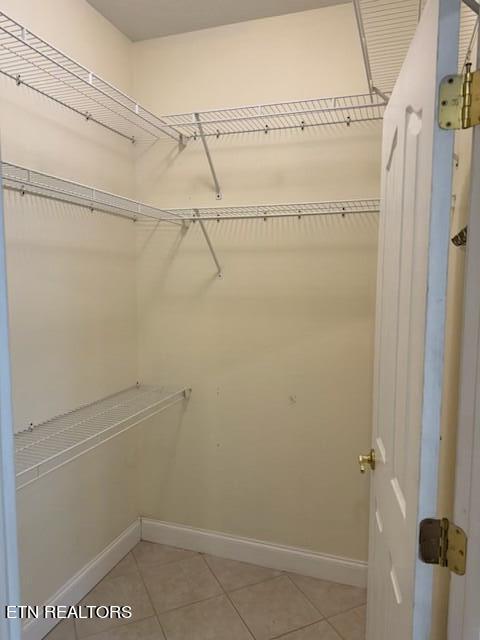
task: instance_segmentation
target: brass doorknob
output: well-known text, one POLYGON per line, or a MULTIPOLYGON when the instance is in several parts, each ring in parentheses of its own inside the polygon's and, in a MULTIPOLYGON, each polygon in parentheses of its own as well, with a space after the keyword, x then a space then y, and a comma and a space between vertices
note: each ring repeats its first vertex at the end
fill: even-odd
POLYGON ((360 467, 360 471, 362 474, 366 472, 366 465, 369 465, 372 471, 375 469, 376 458, 375 455, 375 450, 371 449, 369 455, 359 455, 358 460, 360 467))

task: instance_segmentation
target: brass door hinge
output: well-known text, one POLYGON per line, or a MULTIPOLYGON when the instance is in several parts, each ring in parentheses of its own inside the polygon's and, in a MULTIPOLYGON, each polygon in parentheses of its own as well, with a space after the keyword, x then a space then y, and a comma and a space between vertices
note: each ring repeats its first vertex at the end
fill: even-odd
POLYGON ((464 531, 459 527, 452 523, 446 518, 440 519, 425 519, 420 523, 419 550, 420 559, 427 564, 436 564, 447 568, 454 573, 458 575, 464 575, 466 569, 467 547, 467 537, 464 531))
POLYGON ((464 75, 451 75, 446 77, 441 81, 439 95, 439 104, 438 119, 440 128, 453 130, 462 129, 467 129, 480 124, 480 70, 471 72, 471 63, 467 63, 465 69, 464 75))

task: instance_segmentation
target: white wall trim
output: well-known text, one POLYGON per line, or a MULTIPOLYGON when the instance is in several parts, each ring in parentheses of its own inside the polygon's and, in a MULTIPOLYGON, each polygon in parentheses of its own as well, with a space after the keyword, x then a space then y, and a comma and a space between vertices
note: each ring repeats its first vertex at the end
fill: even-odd
POLYGON ((147 541, 169 545, 211 554, 230 559, 247 562, 279 570, 294 572, 330 581, 362 587, 366 587, 367 577, 367 562, 319 553, 307 549, 287 546, 218 532, 199 529, 183 525, 159 521, 147 518, 141 518, 141 538, 147 541))
MULTIPOLYGON (((139 518, 122 532, 119 536, 61 587, 45 604, 52 605, 75 605, 108 573, 112 570, 115 566, 141 539, 141 524, 139 518)), ((22 640, 41 640, 60 621, 49 619, 30 620, 23 629, 22 640)))

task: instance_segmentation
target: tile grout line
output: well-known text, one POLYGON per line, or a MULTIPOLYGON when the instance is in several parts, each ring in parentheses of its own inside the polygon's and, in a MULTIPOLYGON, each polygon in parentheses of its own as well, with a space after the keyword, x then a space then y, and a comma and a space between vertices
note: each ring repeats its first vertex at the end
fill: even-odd
POLYGON ((150 615, 140 618, 131 620, 122 624, 108 628, 107 628, 102 631, 95 632, 94 634, 89 634, 81 638, 77 636, 77 640, 88 640, 92 639, 95 640, 95 637, 107 632, 109 633, 119 628, 125 628, 136 623, 141 622, 155 616, 150 615))
POLYGON ((219 585, 225 596, 243 623, 248 632, 251 636, 253 640, 256 640, 256 637, 253 632, 240 613, 234 603, 229 594, 223 586, 219 579, 217 577, 213 570, 209 565, 206 559, 203 558, 205 564, 212 575, 216 581, 219 585))
MULTIPOLYGON (((105 581, 109 582, 118 578, 126 578, 133 574, 128 573, 121 575, 108 578, 111 571, 107 573, 107 575, 100 579, 84 597, 79 600, 77 604, 79 604, 87 598, 89 594, 97 588, 99 584, 105 581)), ((74 619, 74 628, 76 640, 89 640, 90 638, 94 638, 100 634, 105 632, 114 630, 116 628, 113 626, 102 631, 87 635, 82 638, 79 635, 77 627, 77 619, 74 619)), ((139 571, 139 576, 150 600, 150 595, 145 585, 137 561, 131 549, 113 568, 112 571, 117 567, 119 563, 123 560, 130 554, 131 554, 136 564, 139 571)), ((142 617, 137 619, 133 619, 118 626, 125 627, 136 622, 140 622, 151 617, 155 617, 156 611, 152 604, 154 615, 142 617)))
POLYGON ((290 576, 287 572, 286 574, 287 576, 290 581, 307 600, 315 609, 315 610, 319 612, 322 617, 322 620, 328 619, 326 617, 320 610, 313 602, 310 598, 295 582, 290 576))
POLYGON ((326 622, 333 631, 338 635, 341 640, 349 640, 338 631, 330 622, 327 618, 326 622))
MULTIPOLYGON (((274 571, 278 571, 280 575, 272 576, 250 583, 244 585, 242 586, 227 590, 220 582, 220 585, 225 592, 226 593, 234 593, 241 590, 246 588, 255 586, 274 579, 279 577, 282 575, 286 575, 285 571, 278 570, 267 567, 261 567, 261 565, 253 565, 256 566, 274 571)), ((208 566, 208 560, 205 559, 205 555, 210 555, 213 557, 224 560, 231 560, 228 558, 223 558, 220 556, 216 556, 212 554, 200 553, 203 556, 208 566)), ((217 577, 213 570, 209 565, 210 570, 214 573, 215 577, 217 577)), ((244 562, 242 561, 232 560, 232 562, 244 562)), ((249 562, 244 564, 250 564, 249 562)))
POLYGON ((366 606, 365 602, 364 604, 354 606, 331 616, 330 617, 324 619, 330 620, 338 616, 343 615, 362 608, 366 606))
POLYGON ((324 623, 326 624, 339 636, 340 640, 345 640, 337 630, 329 623, 327 619, 322 619, 322 620, 311 623, 307 625, 301 627, 292 631, 289 631, 278 636, 275 636, 268 640, 280 640, 284 638, 293 633, 296 633, 315 626, 316 625, 324 623))
POLYGON ((222 596, 224 594, 218 593, 216 595, 186 603, 169 609, 158 613, 158 615, 156 611, 156 615, 159 617, 162 615, 166 615, 184 608, 210 601, 214 599, 222 596))
MULTIPOLYGON (((191 557, 198 555, 203 555, 199 552, 196 552, 191 550, 180 547, 175 547, 168 545, 164 545, 161 543, 150 543, 149 541, 141 540, 139 542, 146 542, 149 544, 164 546, 169 546, 170 548, 190 554, 191 552, 191 557)), ((171 560, 164 562, 160 561, 148 563, 148 566, 157 565, 157 564, 164 565, 169 565, 186 560, 189 556, 185 558, 171 560)), ((133 549, 129 553, 131 552, 140 571, 142 565, 137 559, 134 554, 133 549)))
MULTIPOLYGON (((221 596, 224 591, 222 585, 219 584, 222 593, 196 600, 177 606, 171 608, 162 612, 158 612, 154 604, 147 586, 143 578, 140 565, 138 565, 140 575, 148 595, 154 611, 154 615, 158 620, 166 639, 168 639, 160 620, 160 616, 164 614, 168 614, 174 611, 212 600, 221 596)), ((190 558, 185 558, 185 559, 167 563, 162 563, 163 566, 174 564, 174 562, 182 562, 190 558)), ((200 552, 193 552, 195 556, 201 557, 205 564, 207 564, 200 552)), ((218 581, 214 575, 214 577, 217 583, 218 581)), ((159 563, 152 563, 155 565, 159 563)), ((211 571, 210 567, 207 568, 211 571)))
MULTIPOLYGON (((94 640, 105 633, 109 633, 115 630, 115 627, 97 632, 91 635, 89 635, 82 639, 77 640, 94 640)), ((119 625, 119 628, 128 628, 129 625, 133 625, 156 617, 155 615, 151 615, 144 618, 139 618, 141 619, 131 621, 123 625, 119 625)))
POLYGON ((321 616, 321 620, 325 620, 327 618, 326 617, 320 610, 312 601, 293 580, 287 572, 286 576, 290 582, 298 591, 310 604, 319 614, 321 616))
MULTIPOLYGON (((342 614, 347 613, 360 608, 366 606, 366 602, 359 605, 358 604, 354 606, 344 610, 340 611, 337 613, 330 616, 325 616, 319 608, 302 589, 300 586, 299 587, 287 572, 286 574, 290 580, 312 605, 322 616, 324 620, 328 620, 342 614)), ((302 575, 301 573, 296 575, 302 575)))
POLYGON ((295 633, 299 631, 302 631, 320 623, 325 622, 325 620, 320 620, 322 621, 317 621, 301 627, 292 631, 288 631, 272 638, 269 640, 280 640, 284 638, 292 633, 295 633))
POLYGON ((336 627, 332 624, 331 620, 336 617, 344 614, 349 613, 366 606, 366 604, 364 604, 359 606, 351 608, 345 611, 330 617, 330 618, 326 619, 326 621, 342 639, 343 640, 348 640, 340 631, 336 629, 336 627))
POLYGON ((144 587, 147 594, 148 599, 152 607, 153 612, 154 616, 158 623, 165 640, 168 640, 167 635, 160 621, 159 616, 155 607, 150 593, 145 582, 140 566, 134 553, 132 548, 131 553, 138 570, 141 581, 144 587))

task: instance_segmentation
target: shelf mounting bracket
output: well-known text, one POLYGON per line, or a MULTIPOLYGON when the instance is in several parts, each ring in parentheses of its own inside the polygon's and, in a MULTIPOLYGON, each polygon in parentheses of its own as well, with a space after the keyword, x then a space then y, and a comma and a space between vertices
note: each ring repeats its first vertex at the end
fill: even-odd
POLYGON ((218 200, 222 199, 222 195, 221 190, 215 169, 213 163, 208 145, 199 113, 195 113, 194 115, 198 128, 199 134, 201 138, 212 176, 215 188, 216 198, 218 200))
POLYGON ((201 229, 204 236, 213 259, 217 268, 217 275, 219 278, 223 278, 222 268, 219 262, 216 254, 207 231, 204 222, 201 217, 200 213, 198 209, 194 209, 195 216, 199 223, 201 229))

